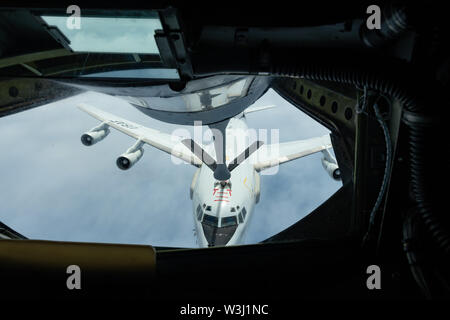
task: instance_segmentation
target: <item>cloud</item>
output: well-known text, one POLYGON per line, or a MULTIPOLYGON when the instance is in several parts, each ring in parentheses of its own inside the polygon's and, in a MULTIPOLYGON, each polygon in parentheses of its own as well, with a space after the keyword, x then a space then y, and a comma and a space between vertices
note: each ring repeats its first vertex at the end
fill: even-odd
MULTIPOLYGON (((300 220, 330 197, 342 184, 331 179, 321 166, 321 154, 314 154, 303 158, 280 165, 277 175, 261 175, 261 200, 257 205, 249 228, 246 243, 253 243, 261 241, 281 231, 300 220)), ((269 105, 274 104, 278 107, 260 112, 249 114, 247 118, 249 127, 272 129, 280 129, 280 142, 312 138, 330 133, 327 129, 296 108, 270 89, 267 94, 260 98, 254 105, 269 105)))
MULTIPOLYGON (((129 171, 120 171, 115 164, 116 158, 134 143, 133 139, 112 129, 110 135, 106 139, 91 147, 86 147, 80 143, 80 135, 98 124, 96 120, 76 108, 76 103, 85 102, 129 120, 169 133, 180 127, 187 129, 193 136, 193 128, 168 124, 149 118, 122 100, 98 93, 88 92, 34 109, 0 119, 0 146, 2 153, 0 160, 0 192, 2 199, 0 210, 0 220, 30 238, 54 240, 121 243, 151 244, 157 246, 195 247, 192 201, 189 197, 189 187, 196 168, 187 164, 173 165, 169 155, 149 146, 145 146, 144 157, 129 171)), ((339 188, 340 184, 331 180, 320 165, 320 155, 312 155, 305 158, 282 165, 277 175, 261 177, 261 201, 257 206, 248 231, 247 243, 257 242, 277 233, 300 219, 324 201, 339 188)), ((247 115, 249 127, 262 128, 280 128, 280 142, 313 137, 327 133, 325 129, 297 110, 271 90, 257 104, 276 104, 277 108, 247 115)))

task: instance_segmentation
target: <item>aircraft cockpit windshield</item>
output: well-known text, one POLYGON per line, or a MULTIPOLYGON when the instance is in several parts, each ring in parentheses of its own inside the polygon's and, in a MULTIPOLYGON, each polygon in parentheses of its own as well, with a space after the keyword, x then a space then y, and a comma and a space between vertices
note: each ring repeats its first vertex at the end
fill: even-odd
POLYGON ((237 221, 236 216, 231 216, 227 217, 223 217, 221 220, 221 227, 224 227, 237 225, 237 221))
POLYGON ((218 227, 219 225, 219 221, 217 217, 208 214, 204 214, 203 219, 203 223, 214 227, 218 227))

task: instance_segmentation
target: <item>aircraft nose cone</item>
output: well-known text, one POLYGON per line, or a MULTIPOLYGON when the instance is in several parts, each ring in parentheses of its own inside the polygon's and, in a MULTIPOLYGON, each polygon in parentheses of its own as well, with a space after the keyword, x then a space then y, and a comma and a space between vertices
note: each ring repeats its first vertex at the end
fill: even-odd
POLYGON ((226 164, 218 164, 214 172, 214 177, 216 180, 223 181, 228 180, 230 177, 231 176, 226 164))

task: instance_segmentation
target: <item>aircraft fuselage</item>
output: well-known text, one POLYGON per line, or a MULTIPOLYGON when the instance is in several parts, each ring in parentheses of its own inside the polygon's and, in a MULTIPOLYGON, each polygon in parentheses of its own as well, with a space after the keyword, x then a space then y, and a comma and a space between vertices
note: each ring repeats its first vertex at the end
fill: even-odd
MULTIPOLYGON (((259 191, 259 177, 250 160, 247 159, 234 169, 229 180, 222 182, 215 179, 212 170, 205 165, 201 165, 194 177, 192 185, 193 214, 196 233, 200 247, 232 245, 239 244, 244 240, 244 235, 253 214, 259 191)), ((249 138, 245 118, 231 118, 226 130, 226 160, 231 161, 248 146, 249 138)), ((213 143, 204 147, 206 151, 215 156, 213 143)))

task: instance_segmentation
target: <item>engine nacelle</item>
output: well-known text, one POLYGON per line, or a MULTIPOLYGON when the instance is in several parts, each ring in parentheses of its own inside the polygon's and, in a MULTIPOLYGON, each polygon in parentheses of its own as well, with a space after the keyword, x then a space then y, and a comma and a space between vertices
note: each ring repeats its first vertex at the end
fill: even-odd
POLYGON ((330 176, 332 178, 335 180, 341 180, 341 173, 339 168, 337 164, 331 162, 323 158, 322 159, 322 164, 324 168, 330 176))
POLYGON ((142 158, 144 151, 142 147, 144 143, 142 141, 138 140, 135 144, 124 153, 117 158, 116 163, 119 168, 123 170, 126 170, 132 167, 138 160, 142 158))
POLYGON ((104 139, 110 132, 109 127, 106 123, 103 123, 96 127, 95 127, 88 132, 84 133, 81 137, 81 142, 86 146, 90 146, 104 139))
POLYGON ((107 130, 93 131, 91 131, 83 134, 81 137, 81 142, 86 146, 90 146, 104 139, 109 133, 110 132, 109 129, 105 129, 107 130))
POLYGON ((321 160, 324 168, 330 176, 332 178, 335 180, 341 180, 341 173, 336 161, 328 149, 324 149, 326 150, 322 150, 323 157, 321 160))

